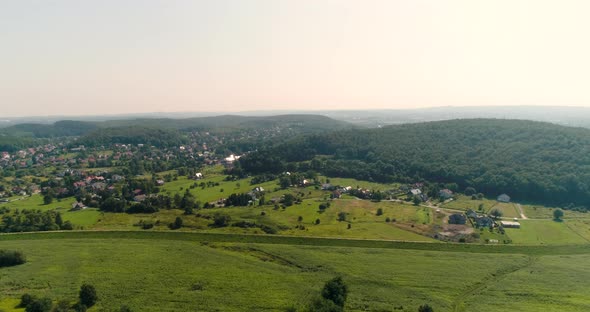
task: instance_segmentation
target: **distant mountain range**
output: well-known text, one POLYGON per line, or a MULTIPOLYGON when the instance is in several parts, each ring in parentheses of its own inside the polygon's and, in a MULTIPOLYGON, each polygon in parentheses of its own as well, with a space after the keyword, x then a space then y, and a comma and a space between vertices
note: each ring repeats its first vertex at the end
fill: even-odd
MULTIPOLYGON (((459 107, 448 106, 442 107, 411 109, 350 110, 321 110, 313 111, 291 110, 279 111, 275 110, 263 111, 245 111, 232 113, 236 116, 263 117, 278 115, 320 115, 343 121, 349 122, 364 127, 377 127, 386 125, 455 119, 476 118, 521 119, 549 122, 564 125, 590 127, 590 107, 531 106, 487 106, 459 107)), ((58 121, 65 120, 87 121, 91 122, 118 121, 122 123, 131 120, 162 119, 186 119, 220 116, 228 113, 214 112, 154 112, 146 113, 115 115, 75 116, 50 116, 7 118, 0 119, 0 128, 2 128, 24 123, 35 124, 52 124, 58 121)))
POLYGON ((302 134, 333 130, 349 129, 355 127, 351 124, 343 121, 334 120, 326 116, 299 114, 297 115, 257 116, 246 116, 226 115, 210 117, 200 117, 180 119, 160 118, 149 118, 125 119, 102 121, 83 121, 63 120, 51 124, 29 123, 24 123, 6 127, 0 130, 0 134, 7 136, 13 136, 43 138, 84 135, 100 129, 128 127, 142 127, 184 131, 193 130, 200 130, 228 132, 249 129, 258 129, 279 128, 288 129, 295 134, 302 134))

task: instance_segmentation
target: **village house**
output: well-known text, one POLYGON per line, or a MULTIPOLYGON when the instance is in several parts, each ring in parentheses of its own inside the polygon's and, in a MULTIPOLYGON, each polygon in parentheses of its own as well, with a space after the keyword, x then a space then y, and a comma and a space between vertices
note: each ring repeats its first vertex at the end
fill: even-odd
POLYGON ((452 198, 453 196, 453 192, 451 190, 447 189, 443 189, 439 191, 439 197, 444 200, 447 200, 452 198))
POLYGON ((502 194, 498 196, 497 201, 505 203, 509 203, 511 200, 510 196, 509 196, 506 194, 502 194))
POLYGON ((74 202, 72 205, 71 211, 77 211, 85 209, 87 207, 81 202, 74 202))
POLYGON ((418 196, 422 194, 422 191, 420 189, 414 188, 416 189, 411 189, 408 194, 408 195, 413 196, 418 196))

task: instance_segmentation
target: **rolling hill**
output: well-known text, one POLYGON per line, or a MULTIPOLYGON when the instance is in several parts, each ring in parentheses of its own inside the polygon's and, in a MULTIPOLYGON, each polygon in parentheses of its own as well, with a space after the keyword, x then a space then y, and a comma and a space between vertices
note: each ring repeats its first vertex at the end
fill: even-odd
POLYGON ((389 126, 377 129, 359 129, 314 135, 296 139, 250 155, 241 159, 242 168, 253 173, 272 171, 279 172, 286 169, 287 164, 298 164, 300 169, 314 169, 330 176, 349 177, 382 182, 415 182, 421 180, 444 183, 456 183, 460 189, 471 186, 491 197, 506 192, 518 200, 529 200, 561 205, 590 207, 590 129, 566 127, 548 123, 519 120, 481 119, 465 119, 389 126))

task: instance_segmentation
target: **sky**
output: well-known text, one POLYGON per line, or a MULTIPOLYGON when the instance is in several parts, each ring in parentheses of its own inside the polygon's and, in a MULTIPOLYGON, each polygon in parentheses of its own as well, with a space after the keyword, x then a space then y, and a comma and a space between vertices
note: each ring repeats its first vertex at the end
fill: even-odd
POLYGON ((0 117, 52 115, 77 115, 199 111, 232 112, 262 110, 393 109, 444 106, 543 105, 560 106, 590 106, 590 42, 588 38, 590 1, 558 0, 500 0, 490 1, 468 0, 212 0, 134 0, 69 1, 43 0, 0 0, 0 117))

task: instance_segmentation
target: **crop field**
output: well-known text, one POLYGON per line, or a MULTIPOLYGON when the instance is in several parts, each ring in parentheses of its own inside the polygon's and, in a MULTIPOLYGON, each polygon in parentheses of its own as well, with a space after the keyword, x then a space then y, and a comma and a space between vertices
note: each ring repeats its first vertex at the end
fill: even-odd
MULTIPOLYGON (((504 310, 527 311, 585 311, 588 307, 588 296, 585 282, 590 278, 590 255, 557 256, 543 255, 531 256, 519 254, 519 250, 505 246, 501 250, 514 250, 514 254, 449 252, 437 251, 349 247, 331 247, 331 243, 348 243, 341 240, 324 240, 329 246, 215 242, 215 238, 190 234, 199 240, 167 240, 168 233, 155 233, 147 239, 108 238, 108 233, 85 233, 74 239, 78 233, 63 233, 71 238, 26 240, 30 235, 11 235, 11 240, 0 240, 0 248, 22 250, 29 260, 24 265, 0 269, 0 307, 6 311, 23 311, 14 308, 21 294, 27 293, 75 301, 79 285, 87 281, 95 286, 100 298, 97 305, 90 312, 114 309, 126 304, 135 311, 184 311, 188 310, 211 311, 281 311, 292 305, 301 310, 317 294, 325 281, 335 276, 342 276, 351 288, 346 311, 390 311, 401 307, 401 311, 416 311, 419 305, 428 303, 438 311, 493 311, 504 310)), ((152 235, 145 232, 131 232, 131 235, 152 235)), ((57 236, 62 233, 50 233, 41 236, 57 236)), ((466 245, 456 245, 458 251, 466 245)), ((446 246, 442 244, 424 244, 435 246, 446 246)), ((169 233, 178 236, 182 233, 169 233)))

